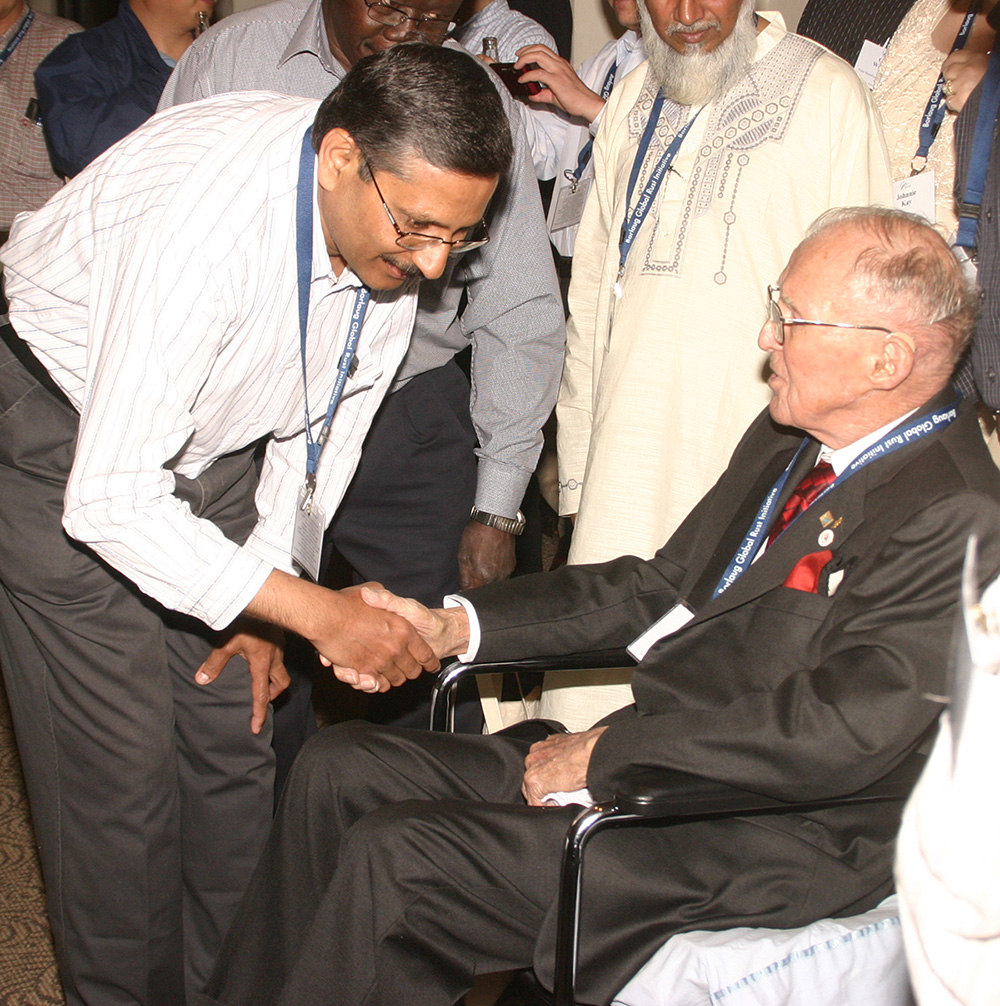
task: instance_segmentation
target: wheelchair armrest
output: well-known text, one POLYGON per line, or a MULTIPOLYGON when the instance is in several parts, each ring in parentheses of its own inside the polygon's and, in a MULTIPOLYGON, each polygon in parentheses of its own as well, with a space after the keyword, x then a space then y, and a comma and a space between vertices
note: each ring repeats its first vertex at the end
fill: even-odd
POLYGON ((434 683, 431 695, 431 729, 441 731, 450 729, 450 717, 452 710, 452 690, 459 680, 469 675, 521 672, 548 672, 598 668, 604 669, 633 667, 636 662, 624 649, 614 649, 572 654, 504 661, 482 662, 471 661, 467 662, 456 661, 443 668, 434 683))
POLYGON ((802 813, 837 806, 907 799, 926 763, 926 754, 913 752, 888 774, 871 785, 853 793, 802 801, 786 801, 739 789, 708 779, 678 771, 649 769, 638 770, 627 778, 612 801, 621 813, 630 817, 653 819, 658 818, 703 819, 707 817, 751 815, 769 813, 802 813))

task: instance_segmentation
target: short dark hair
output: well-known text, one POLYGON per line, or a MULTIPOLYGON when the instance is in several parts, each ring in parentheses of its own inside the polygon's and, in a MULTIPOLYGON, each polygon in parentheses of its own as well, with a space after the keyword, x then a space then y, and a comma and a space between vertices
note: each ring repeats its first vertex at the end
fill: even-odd
POLYGON ((346 129, 358 146, 368 168, 398 172, 404 161, 415 154, 439 169, 480 177, 506 174, 514 153, 508 121, 498 94, 483 68, 473 57, 453 49, 421 43, 405 43, 360 59, 319 107, 313 126, 312 141, 317 152, 323 138, 332 128, 346 129))

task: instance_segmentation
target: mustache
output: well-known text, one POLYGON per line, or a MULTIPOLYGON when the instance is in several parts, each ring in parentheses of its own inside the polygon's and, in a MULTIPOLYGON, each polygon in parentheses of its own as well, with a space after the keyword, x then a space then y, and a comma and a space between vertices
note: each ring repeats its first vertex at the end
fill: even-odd
POLYGON ((399 258, 397 256, 386 254, 381 257, 399 270, 408 278, 422 278, 423 274, 416 264, 399 258))
POLYGON ((678 22, 668 27, 665 32, 669 35, 673 35, 681 33, 690 34, 711 30, 721 30, 721 23, 718 21, 703 20, 690 25, 678 22))

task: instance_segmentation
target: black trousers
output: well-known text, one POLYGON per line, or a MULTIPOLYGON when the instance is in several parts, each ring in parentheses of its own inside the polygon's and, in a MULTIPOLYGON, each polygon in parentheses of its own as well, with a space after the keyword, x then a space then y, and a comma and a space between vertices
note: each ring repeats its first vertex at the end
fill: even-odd
MULTIPOLYGON (((534 966, 544 983, 552 979, 554 946, 553 908, 565 831, 579 808, 527 808, 519 793, 527 744, 504 735, 462 736, 351 723, 324 729, 303 749, 285 792, 269 842, 201 1006, 452 1006, 481 973, 534 966)), ((731 820, 653 829, 610 830, 592 839, 584 873, 585 902, 580 959, 579 997, 586 1003, 607 1003, 669 934, 686 929, 723 929, 741 925, 798 926, 838 911, 871 891, 870 878, 790 835, 750 821, 731 820)))
MULTIPOLYGON (((211 687, 196 686, 193 674, 218 638, 200 622, 163 609, 63 531, 61 524, 66 477, 73 459, 78 416, 66 402, 41 385, 7 347, 17 339, 8 328, 0 345, 0 658, 27 786, 62 983, 70 1006, 182 1006, 204 983, 264 843, 270 818, 273 770, 269 729, 255 738, 250 732, 251 688, 245 663, 235 659, 211 687)), ((256 473, 250 451, 219 460, 196 481, 178 478, 178 493, 234 540, 242 540, 254 526, 256 473)))

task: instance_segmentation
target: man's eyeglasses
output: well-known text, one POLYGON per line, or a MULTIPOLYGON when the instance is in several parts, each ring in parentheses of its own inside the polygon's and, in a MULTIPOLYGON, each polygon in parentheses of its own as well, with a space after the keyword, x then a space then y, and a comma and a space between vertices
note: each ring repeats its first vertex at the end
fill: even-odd
POLYGON ((450 241, 436 236, 401 230, 387 204, 373 172, 369 166, 369 173, 387 216, 397 234, 396 244, 407 251, 416 251, 440 245, 448 246, 449 255, 460 254, 484 246, 490 239, 485 220, 473 227, 466 238, 450 241))
POLYGON ((414 31, 428 38, 442 40, 455 28, 454 22, 446 21, 434 15, 409 15, 405 10, 387 3, 364 0, 370 19, 385 26, 396 27, 408 22, 412 23, 414 31))
POLYGON ((783 345, 785 341, 785 325, 800 325, 862 330, 880 331, 889 335, 896 334, 890 329, 883 326, 809 320, 791 317, 784 317, 781 312, 779 301, 781 294, 780 287, 768 285, 768 319, 774 327, 774 334, 775 340, 779 345, 783 345))

